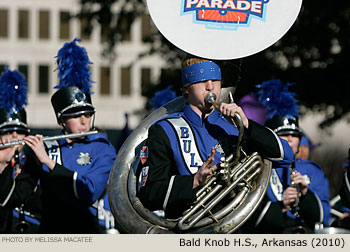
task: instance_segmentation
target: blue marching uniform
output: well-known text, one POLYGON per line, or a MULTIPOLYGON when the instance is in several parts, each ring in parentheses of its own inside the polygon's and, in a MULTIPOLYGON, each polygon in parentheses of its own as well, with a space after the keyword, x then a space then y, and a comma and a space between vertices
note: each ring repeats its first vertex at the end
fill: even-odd
MULTIPOLYGON (((344 172, 343 183, 342 185, 339 193, 341 197, 342 204, 347 207, 350 208, 350 166, 349 157, 344 161, 343 166, 344 172)), ((350 150, 349 151, 350 153, 350 150)))
POLYGON ((115 234, 120 232, 116 229, 115 225, 115 221, 109 204, 108 193, 106 192, 97 202, 97 212, 99 223, 101 229, 101 233, 115 234))
POLYGON ((281 233, 291 231, 298 226, 303 226, 309 230, 308 232, 312 232, 316 223, 320 223, 328 227, 332 219, 331 217, 329 197, 329 182, 327 178, 324 174, 320 166, 310 160, 296 159, 295 162, 295 170, 302 174, 308 185, 308 190, 306 195, 300 197, 299 202, 299 208, 298 212, 300 216, 298 220, 294 214, 289 209, 286 213, 282 213, 283 203, 282 195, 284 190, 290 185, 290 171, 283 168, 277 168, 272 170, 272 174, 265 198, 262 203, 254 214, 254 217, 249 222, 253 227, 254 229, 247 232, 252 231, 256 233, 281 233))
POLYGON ((19 156, 20 158, 19 163, 22 170, 20 174, 16 177, 16 170, 18 166, 14 164, 8 164, 5 168, 0 174, 0 233, 6 233, 21 232, 21 230, 16 230, 15 227, 17 223, 13 223, 13 217, 17 217, 14 213, 14 209, 23 205, 33 194, 37 179, 29 174, 24 166, 25 158, 23 152, 19 156))
POLYGON ((331 221, 331 211, 329 191, 329 183, 328 179, 323 172, 320 166, 314 162, 308 160, 296 159, 296 169, 303 175, 308 178, 310 183, 308 189, 315 194, 318 199, 318 203, 321 203, 320 208, 320 217, 319 222, 325 226, 329 226, 331 221))
MULTIPOLYGON (((214 165, 220 162, 220 158, 233 153, 235 149, 234 144, 237 143, 237 129, 215 110, 203 120, 198 116, 188 104, 182 113, 177 113, 167 116, 156 123, 150 128, 147 142, 141 150, 141 161, 142 165, 140 189, 139 196, 143 204, 151 210, 164 210, 166 217, 173 218, 177 217, 195 200, 195 196, 197 189, 192 189, 194 175, 206 159, 213 145, 215 148, 215 158, 214 165)), ((270 130, 252 121, 249 121, 249 128, 245 130, 243 141, 245 142, 246 150, 254 151, 258 151, 263 157, 278 161, 280 166, 287 166, 292 162, 293 156, 292 151, 287 142, 277 137, 277 135, 270 130)))
POLYGON ((82 139, 77 140, 70 144, 64 139, 52 142, 46 142, 49 157, 55 161, 56 165, 52 171, 45 165, 40 164, 42 169, 35 170, 39 173, 40 181, 40 185, 43 191, 42 199, 43 205, 43 209, 41 225, 41 232, 46 233, 100 233, 97 215, 97 201, 105 189, 111 168, 116 157, 115 150, 104 134, 98 133, 99 134, 89 135, 82 139))

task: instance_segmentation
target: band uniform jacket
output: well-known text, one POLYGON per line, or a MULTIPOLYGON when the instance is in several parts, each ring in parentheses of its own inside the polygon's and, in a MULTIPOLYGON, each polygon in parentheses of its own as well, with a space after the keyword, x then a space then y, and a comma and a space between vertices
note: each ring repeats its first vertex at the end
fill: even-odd
MULTIPOLYGON (((167 116, 150 127, 147 142, 142 148, 140 153, 142 169, 141 174, 140 190, 138 195, 143 205, 152 211, 157 210, 164 210, 167 218, 176 218, 180 216, 196 198, 196 191, 199 189, 193 189, 193 181, 194 175, 210 153, 212 146, 215 146, 215 158, 214 165, 220 162, 221 157, 229 156, 235 149, 234 145, 237 141, 238 130, 215 110, 203 121, 192 109, 189 105, 187 105, 182 113, 177 113, 167 116)), ((256 151, 265 158, 269 158, 279 163, 279 166, 287 166, 292 162, 293 156, 292 151, 287 142, 280 138, 272 131, 250 120, 248 129, 245 129, 243 142, 245 149, 248 153, 256 151)))
POLYGON ((350 175, 349 166, 348 169, 344 171, 343 183, 339 193, 341 197, 342 202, 346 207, 350 208, 350 182, 349 184, 350 179, 350 175))
POLYGON ((15 176, 15 166, 11 164, 8 164, 0 175, 0 233, 13 233, 12 227, 13 215, 13 210, 18 207, 25 203, 27 199, 31 196, 36 185, 37 179, 26 172, 26 168, 23 166, 21 173, 17 176, 15 176))
POLYGON ((77 140, 71 145, 64 139, 52 142, 45 142, 49 156, 57 163, 52 171, 45 165, 41 164, 34 155, 27 155, 33 158, 28 158, 27 163, 30 163, 32 172, 37 173, 40 179, 40 186, 42 189, 42 206, 43 210, 40 231, 44 233, 100 233, 97 215, 97 208, 94 204, 102 194, 106 187, 110 171, 116 157, 116 153, 115 149, 104 134, 98 133, 96 134, 87 136, 82 139, 77 140))
POLYGON ((300 216, 297 220, 295 215, 290 211, 282 214, 283 202, 282 195, 284 190, 290 185, 290 171, 282 168, 277 168, 272 170, 272 174, 265 198, 245 225, 246 232, 251 233, 291 233, 297 226, 301 226, 305 228, 306 232, 313 232, 316 223, 321 223, 325 226, 329 226, 331 219, 329 196, 329 181, 318 164, 308 160, 295 159, 295 169, 303 175, 308 184, 308 188, 307 193, 299 198, 299 208, 298 212, 300 216))

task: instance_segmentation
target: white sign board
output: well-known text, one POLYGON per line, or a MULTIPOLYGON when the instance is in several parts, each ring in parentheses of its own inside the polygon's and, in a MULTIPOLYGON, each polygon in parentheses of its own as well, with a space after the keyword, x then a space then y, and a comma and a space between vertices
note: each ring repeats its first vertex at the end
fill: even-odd
POLYGON ((189 53, 206 58, 215 59, 232 59, 245 57, 260 52, 278 41, 291 27, 295 21, 301 9, 302 0, 147 0, 148 8, 153 21, 161 33, 173 44, 183 50, 189 53))

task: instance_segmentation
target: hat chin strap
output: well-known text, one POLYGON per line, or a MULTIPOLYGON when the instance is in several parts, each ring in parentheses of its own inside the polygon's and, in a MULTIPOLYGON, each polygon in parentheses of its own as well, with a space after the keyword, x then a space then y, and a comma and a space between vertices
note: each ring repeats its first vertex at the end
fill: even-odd
POLYGON ((91 125, 90 130, 94 130, 95 128, 94 124, 95 122, 95 114, 96 114, 95 112, 92 116, 92 121, 91 125))

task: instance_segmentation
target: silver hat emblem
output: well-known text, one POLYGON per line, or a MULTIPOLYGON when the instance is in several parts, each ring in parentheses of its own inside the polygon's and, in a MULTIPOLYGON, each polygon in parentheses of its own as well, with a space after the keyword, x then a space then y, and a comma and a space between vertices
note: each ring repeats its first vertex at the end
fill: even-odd
POLYGON ((74 104, 77 104, 84 103, 84 102, 86 98, 86 96, 83 92, 79 91, 79 92, 75 94, 75 97, 74 104))

